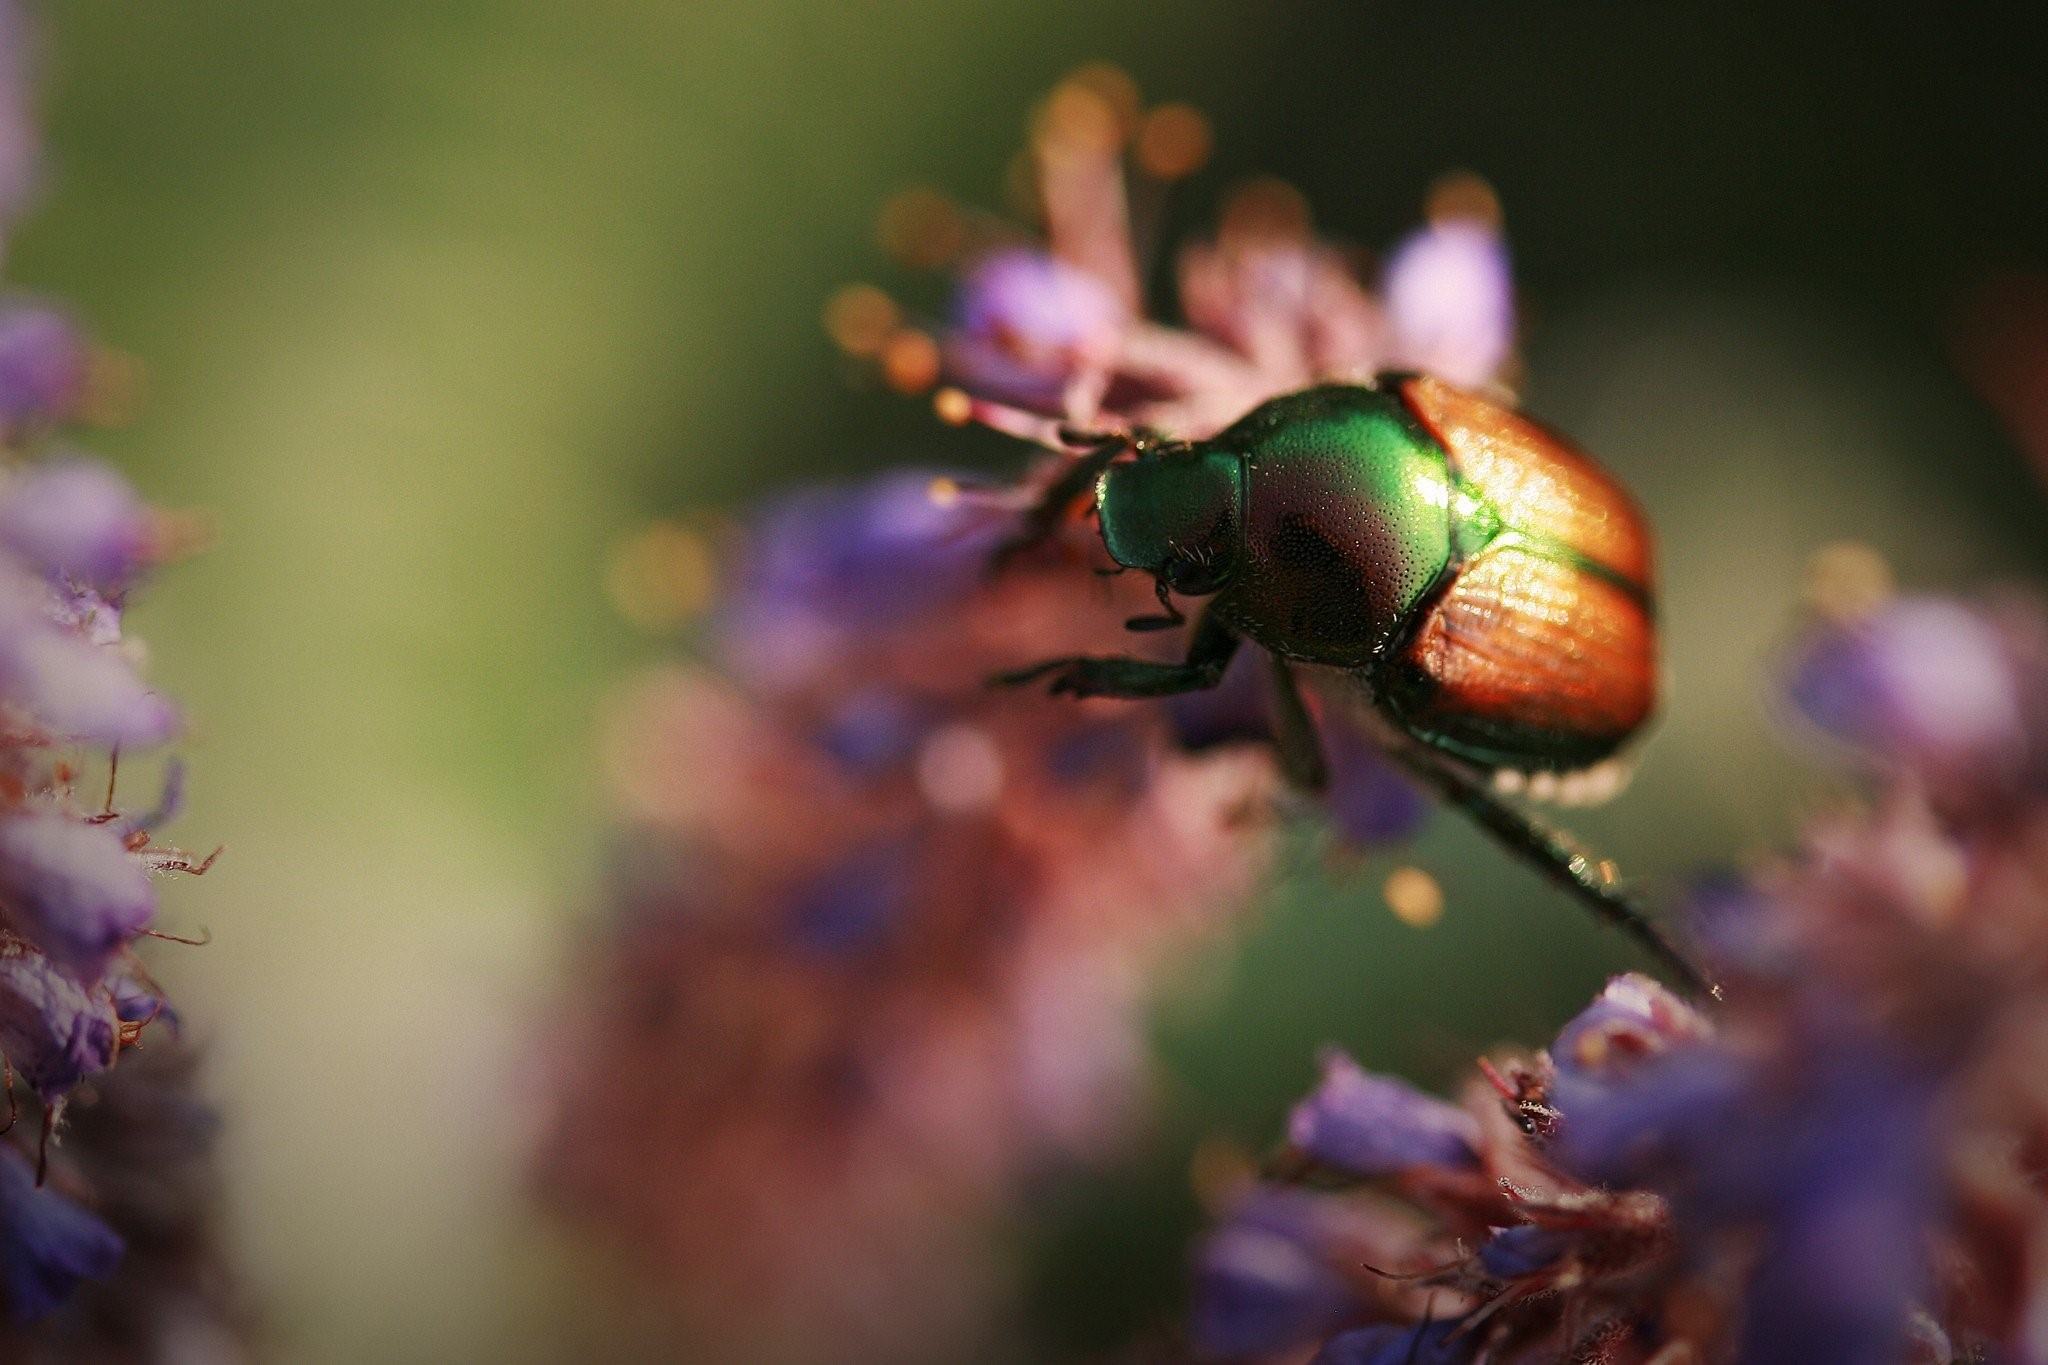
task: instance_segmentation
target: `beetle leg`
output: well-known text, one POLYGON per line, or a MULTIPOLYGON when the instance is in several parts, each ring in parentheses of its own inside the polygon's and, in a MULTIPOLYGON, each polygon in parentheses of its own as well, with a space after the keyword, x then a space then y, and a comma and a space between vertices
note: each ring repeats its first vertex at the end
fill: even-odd
POLYGON ((1185 661, 1175 664, 1122 656, 1088 656, 1053 659, 1033 666, 997 675, 991 682, 1000 686, 1017 686, 1048 678, 1051 693, 1087 697, 1149 698, 1209 689, 1217 686, 1240 643, 1240 638, 1211 611, 1205 611, 1196 626, 1185 661))
POLYGON ((1041 492, 1037 501, 1024 513, 1018 531, 999 545, 990 557, 990 573, 998 573, 1019 555, 1051 539, 1078 503, 1092 495, 1095 483, 1105 469, 1132 446, 1128 437, 1117 432, 1088 436, 1086 450, 1071 459, 1066 468, 1041 492))
POLYGON ((1298 682, 1286 661, 1275 655, 1268 655, 1272 670, 1274 704, 1273 709, 1274 743, 1282 774, 1289 785, 1302 792, 1313 794, 1322 792, 1328 787, 1330 775, 1318 732, 1301 694, 1298 682))
POLYGON ((1394 749, 1406 768, 1474 819, 1507 848, 1581 901, 1595 916, 1633 938, 1690 992, 1720 998, 1720 989, 1691 960, 1668 941, 1636 900, 1604 877, 1595 861, 1565 836, 1497 799, 1482 781, 1405 744, 1394 749))

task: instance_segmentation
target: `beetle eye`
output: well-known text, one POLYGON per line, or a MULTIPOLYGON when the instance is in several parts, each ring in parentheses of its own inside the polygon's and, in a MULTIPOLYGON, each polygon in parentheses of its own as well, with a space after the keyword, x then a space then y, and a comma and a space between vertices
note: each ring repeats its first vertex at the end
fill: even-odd
POLYGON ((1228 575, 1228 562, 1222 557, 1199 551, 1186 551, 1175 555, 1160 568, 1158 576, 1174 592, 1187 596, 1205 596, 1220 589, 1228 575))

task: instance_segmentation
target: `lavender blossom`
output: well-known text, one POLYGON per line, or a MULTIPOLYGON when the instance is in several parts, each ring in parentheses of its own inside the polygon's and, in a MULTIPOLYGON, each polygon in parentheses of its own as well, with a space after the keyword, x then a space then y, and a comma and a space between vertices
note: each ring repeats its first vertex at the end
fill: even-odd
MULTIPOLYGON (((133 948, 156 916, 154 873, 205 870, 208 862, 153 843, 153 827, 173 811, 180 769, 159 811, 137 816, 113 805, 116 754, 162 744, 179 731, 178 711, 142 679, 138 653, 121 635, 125 596, 168 549, 158 519, 114 470, 69 450, 50 453, 57 430, 82 415, 89 369, 85 341, 68 315, 44 304, 0 303, 0 752, 0 1048, 8 1117, 0 1143, 0 1352, 8 1358, 122 1359, 233 1358, 225 1349, 196 1353, 207 1318, 169 1292, 173 1263, 198 1264, 198 1242, 176 1248, 160 1234, 194 1220, 138 1217, 132 1182, 169 1177, 175 1162, 124 1178, 121 1161, 73 1136, 97 1131, 102 1149, 121 1125, 101 1122, 140 1088, 122 1055, 170 1027, 169 1011, 133 948), (106 776, 104 804, 81 805, 78 786, 106 776), (97 1304, 90 1313, 69 1302, 82 1293, 97 1304), (127 1244, 143 1248, 139 1258, 123 1260, 127 1244)), ((0 0, 0 234, 23 203, 36 155, 25 116, 25 22, 11 0, 0 0)), ((147 1133, 122 1137, 130 1146, 176 1133, 167 1112, 136 1118, 147 1133)))
POLYGON ((10 1147, 0 1147, 0 1287, 4 1287, 7 1306, 16 1320, 32 1322, 49 1315, 68 1298, 81 1281, 109 1276, 124 1252, 122 1238, 106 1223, 57 1191, 41 1187, 28 1162, 10 1147))
POLYGON ((756 514, 736 541, 701 663, 657 669, 631 687, 614 714, 608 764, 634 851, 617 883, 622 913, 562 1047, 542 1176, 557 1205, 633 1249, 670 1285, 691 1328, 716 1342, 772 1317, 787 1349, 861 1360, 940 1355, 971 1340, 999 1281, 979 1221, 1018 1198, 1032 1171, 1115 1151, 1146 1096, 1141 1011, 1155 964, 1247 900, 1270 855, 1271 767, 1238 747, 1193 756, 1177 751, 1164 713, 1085 708, 990 690, 985 679, 1018 651, 1099 647, 1122 628, 1069 610, 1074 594, 1108 592, 1125 616, 1149 600, 1138 584, 1097 580, 1071 536, 992 578, 987 557, 1016 530, 1022 498, 907 473, 848 488, 803 491, 756 514))
POLYGON ((145 864, 129 850, 122 835, 107 823, 87 823, 54 811, 0 815, 0 899, 7 903, 12 927, 57 963, 90 979, 101 975, 116 953, 150 923, 155 912, 155 897, 145 864))
POLYGON ((0 542, 20 560, 55 581, 82 584, 101 592, 119 594, 153 558, 154 531, 149 511, 127 482, 109 467, 88 459, 72 457, 49 460, 15 474, 0 486, 0 542))
POLYGON ((14 444, 25 434, 47 429, 79 417, 87 392, 90 356, 84 336, 75 321, 62 310, 39 302, 15 300, 0 303, 0 438, 14 444))
MULTIPOLYGON (((1344 1069, 1297 1113, 1320 1117, 1341 1094, 1400 1096, 1379 1106, 1353 1101, 1345 1112, 1380 1117, 1363 1142, 1334 1143, 1297 1117, 1294 1155, 1350 1188, 1289 1191, 1295 1198, 1378 1212, 1389 1198, 1421 1219, 1419 1231, 1362 1270, 1297 1232, 1287 1253, 1348 1279, 1347 1333, 1307 1327, 1234 1354, 1253 1355, 1322 1343, 1323 1359, 1365 1358, 1426 1317, 1448 1359, 1802 1362, 2032 1358, 2048 1308, 2038 1276, 2013 1273, 2048 1230, 2036 1167, 2048 1130, 2038 1079, 2048 1061, 2048 873, 2039 833, 2048 821, 2048 610, 1905 598, 1853 620, 1817 620, 1790 649, 1791 706, 1866 757, 1878 785, 1874 810, 1820 819, 1799 853, 1745 879, 1713 878, 1696 895, 1691 919, 1726 984, 1726 1003, 1705 1013, 1640 977, 1619 978, 1538 1057, 1491 1065, 1464 1110, 1482 1130, 1479 1181, 1463 1151, 1420 1168, 1352 1157, 1360 1145, 1408 1149, 1417 1100, 1344 1069), (1428 1288, 1426 1308, 1391 1298, 1400 1285, 1428 1288)), ((1196 1325, 1227 1340, 1237 1300, 1215 1296, 1199 1268, 1196 1325)), ((1238 1235, 1226 1219, 1212 1246, 1238 1235)))

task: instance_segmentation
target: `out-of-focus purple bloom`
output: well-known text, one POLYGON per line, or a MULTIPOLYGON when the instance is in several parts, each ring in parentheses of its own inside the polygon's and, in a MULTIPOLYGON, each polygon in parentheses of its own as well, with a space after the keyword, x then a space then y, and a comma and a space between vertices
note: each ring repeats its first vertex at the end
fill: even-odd
MULTIPOLYGON (((1761 1127, 1768 1141, 1737 1142, 1736 1149, 1754 1159, 1757 1168, 1743 1171, 1726 1159, 1709 1167, 1742 1193, 1764 1196, 1762 1257, 1751 1276, 1741 1360, 1756 1365, 1848 1365, 1901 1358, 1910 1325, 1909 1307, 1922 1302, 1929 1286, 1930 1231, 1941 1176, 1922 1089, 1879 1071, 1852 1070, 1821 1082, 1796 1103, 1799 1112, 1769 1115, 1761 1127)), ((1723 1127, 1756 1123, 1752 1112, 1729 1116, 1723 1127)))
POLYGON ((19 470, 0 483, 0 544, 33 568, 56 579, 69 579, 107 593, 127 585, 149 560, 154 535, 149 510, 122 476, 101 462, 74 456, 46 461, 19 470))
POLYGON ((795 493, 768 507, 757 518, 720 624, 721 640, 741 671, 763 678, 798 677, 852 634, 906 620, 970 592, 985 574, 990 554, 1010 531, 1012 513, 990 499, 961 491, 952 480, 929 472, 903 471, 857 487, 822 487, 795 493))
POLYGON ((957 381, 975 390, 1033 406, 1060 405, 1065 388, 1079 376, 1099 372, 1117 350, 1130 317, 1122 298, 1098 277, 1046 251, 1020 247, 999 251, 978 262, 961 281, 956 304, 956 329, 946 338, 946 365, 957 381))
POLYGON ((1408 1326, 1384 1324, 1354 1329, 1331 1338, 1314 1358, 1310 1365, 1458 1365, 1472 1358, 1471 1335, 1462 1333, 1462 1325, 1456 1321, 1437 1321, 1408 1326))
POLYGON ((1796 709, 1816 727, 1882 762, 1925 765, 1944 773, 2010 774, 2025 750, 2021 702, 2012 662, 1994 625, 1962 604, 1934 598, 1908 597, 1890 602, 1865 619, 1817 628, 1800 643, 1791 662, 1786 692, 1796 709))
POLYGON ((910 760, 918 744, 930 728, 930 721, 913 701, 896 690, 869 686, 853 694, 837 707, 817 733, 819 746, 857 775, 875 776, 895 768, 910 760))
POLYGON ((1322 1079, 1316 1090, 1292 1110, 1287 1133, 1293 1146, 1319 1163, 1359 1177, 1387 1175, 1416 1166, 1477 1167, 1479 1126, 1469 1113, 1396 1079, 1367 1073, 1345 1054, 1331 1050, 1322 1059, 1322 1079))
POLYGON ((1553 1265, 1571 1248, 1570 1236, 1557 1229, 1528 1224, 1499 1229, 1480 1247, 1478 1255, 1480 1266, 1490 1275, 1503 1280, 1524 1278, 1553 1265))
POLYGON ((1179 743, 1191 753, 1238 742, 1269 744, 1273 738, 1270 688, 1266 663, 1255 650, 1239 650, 1228 666, 1218 687, 1177 694, 1166 699, 1165 705, 1179 743))
POLYGON ((1512 278, 1505 244, 1490 224, 1472 219, 1450 219, 1432 224, 1409 237, 1394 252, 1387 265, 1383 285, 1391 328, 1391 360, 1396 367, 1418 369, 1465 386, 1480 386, 1492 381, 1513 351, 1515 322, 1512 278))
POLYGON ((87 979, 98 976, 115 953, 150 923, 156 901, 146 868, 109 824, 90 824, 56 811, 0 815, 0 900, 7 925, 51 957, 87 979))
POLYGON ((790 896, 789 925, 793 938, 806 949, 831 957, 851 956, 883 945, 905 913, 915 889, 916 849, 908 840, 883 839, 854 850, 807 880, 790 896))
POLYGON ((1710 1025, 1699 1011, 1656 982, 1634 973, 1612 979, 1595 1001, 1565 1025, 1547 1053, 1559 1076, 1592 1082, 1613 1082, 1626 1077, 1641 1063, 1680 1045, 1702 1041, 1710 1035, 1710 1025))
MULTIPOLYGON (((0 1057, 6 1061, 10 1137, 0 1141, 0 1359, 20 1360, 240 1359, 239 1323, 229 1323, 231 1293, 208 1215, 216 1194, 207 1151, 213 1113, 184 1087, 136 1081, 115 1059, 169 1012, 131 943, 155 909, 150 869, 206 870, 175 848, 146 847, 149 831, 176 810, 180 771, 174 763, 158 810, 137 815, 113 808, 116 755, 162 742, 178 730, 178 712, 140 679, 138 649, 121 638, 124 596, 161 549, 158 522, 121 477, 99 462, 47 449, 86 404, 91 365, 88 341, 61 307, 0 297, 0 681, 0 1057), (105 809, 82 810, 75 792, 108 779, 105 809), (89 1103, 74 1103, 73 1090, 90 1080, 89 1103), (131 1234, 139 1252, 124 1257, 124 1234, 131 1234), (79 1293, 83 1280, 110 1279, 79 1293)), ((33 185, 38 144, 27 118, 28 18, 15 0, 0 0, 0 251, 33 185)), ((189 1057, 156 1074, 189 1080, 189 1057)), ((173 1059, 153 1046, 142 1072, 173 1059)))
POLYGON ((17 708, 55 739, 108 747, 141 748, 163 743, 179 730, 178 709, 138 678, 132 660, 114 646, 95 644, 56 614, 60 607, 51 590, 0 563, 0 701, 17 708))
POLYGON ((54 1189, 39 1188, 26 1160, 12 1146, 0 1144, 0 1280, 4 1280, 9 1314, 19 1321, 38 1321, 64 1302, 82 1280, 104 1278, 113 1272, 125 1251, 122 1239, 110 1226, 54 1189))
POLYGON ((110 996, 103 990, 87 987, 50 965, 48 960, 15 944, 0 945, 0 1049, 23 1081, 46 1103, 57 1099, 82 1079, 111 1065, 117 1049, 120 1025, 110 996))
POLYGON ((1357 1316, 1365 1303, 1355 1284, 1334 1267, 1331 1251, 1345 1242, 1342 1209, 1308 1195, 1281 1189, 1261 1189, 1242 1202, 1204 1243, 1197 1256, 1190 1331, 1196 1346, 1207 1355, 1229 1358, 1263 1355, 1310 1342, 1357 1316))
POLYGON ((1342 717, 1328 714, 1320 729, 1330 777, 1325 802, 1331 820, 1338 833, 1352 844, 1366 846, 1396 842, 1413 834, 1425 823, 1433 807, 1428 797, 1375 746, 1342 717))
POLYGON ((43 428, 75 417, 85 397, 91 356, 85 337, 67 313, 39 302, 0 303, 0 438, 22 431, 43 428))

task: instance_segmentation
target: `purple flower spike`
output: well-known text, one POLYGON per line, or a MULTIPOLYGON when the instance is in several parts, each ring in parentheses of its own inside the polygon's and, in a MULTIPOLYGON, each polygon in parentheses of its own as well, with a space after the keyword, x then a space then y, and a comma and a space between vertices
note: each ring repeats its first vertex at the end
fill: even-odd
POLYGON ((106 992, 88 990, 50 965, 48 961, 17 944, 0 949, 0 1048, 19 1076, 45 1103, 58 1098, 85 1077, 105 1069, 114 1059, 119 1031, 116 1013, 106 992))
POLYGON ((1292 1190, 1264 1189, 1247 1199, 1202 1247, 1197 1260, 1191 1331, 1198 1349, 1209 1355, 1228 1358, 1264 1355, 1306 1343, 1344 1323, 1361 1305, 1353 1286, 1331 1267, 1326 1251, 1331 1232, 1326 1223, 1335 1210, 1315 1196, 1292 1190))
POLYGON ((0 308, 0 433, 46 426, 68 420, 77 415, 86 391, 90 354, 86 341, 73 320, 61 310, 37 303, 15 303, 0 308))
POLYGON ((0 897, 10 926, 63 965, 87 977, 97 977, 115 952, 149 923, 156 904, 146 869, 110 826, 90 824, 55 812, 0 816, 0 897))
POLYGON ((111 592, 127 584, 148 563, 153 535, 149 511, 126 480, 104 463, 75 457, 28 467, 0 484, 0 544, 40 571, 56 579, 69 579, 111 592))
POLYGON ((1477 386, 1490 382, 1512 351, 1515 326, 1512 281, 1505 244, 1490 226, 1471 220, 1453 220, 1432 224, 1408 238, 1394 253, 1385 272, 1384 290, 1393 332, 1393 357, 1399 365, 1433 373, 1460 385, 1477 386))
POLYGON ((9 1315, 19 1323, 40 1319, 62 1304, 82 1280, 104 1278, 114 1270, 125 1250, 122 1239, 106 1223, 53 1189, 37 1187, 29 1164, 13 1146, 0 1147, 0 1283, 4 1283, 9 1315))
POLYGON ((1473 1358, 1470 1336, 1456 1336, 1460 1323, 1451 1320, 1408 1326, 1381 1325, 1355 1329, 1332 1337, 1314 1358, 1310 1365, 1458 1365, 1473 1358))
POLYGON ((1395 1079, 1366 1072, 1345 1054, 1331 1050, 1324 1055, 1322 1080, 1317 1090, 1293 1109, 1287 1133, 1293 1145, 1318 1162, 1357 1176, 1379 1176, 1419 1166, 1477 1167, 1479 1126, 1469 1113, 1395 1079))
POLYGON ((1787 690, 1795 709, 1819 729, 1882 760, 1899 761, 1949 771, 2012 767, 2024 753, 2025 733, 2018 680, 1999 633, 1989 621, 1957 602, 1909 596, 1895 601, 1865 620, 1815 632, 1792 659, 1787 690))

